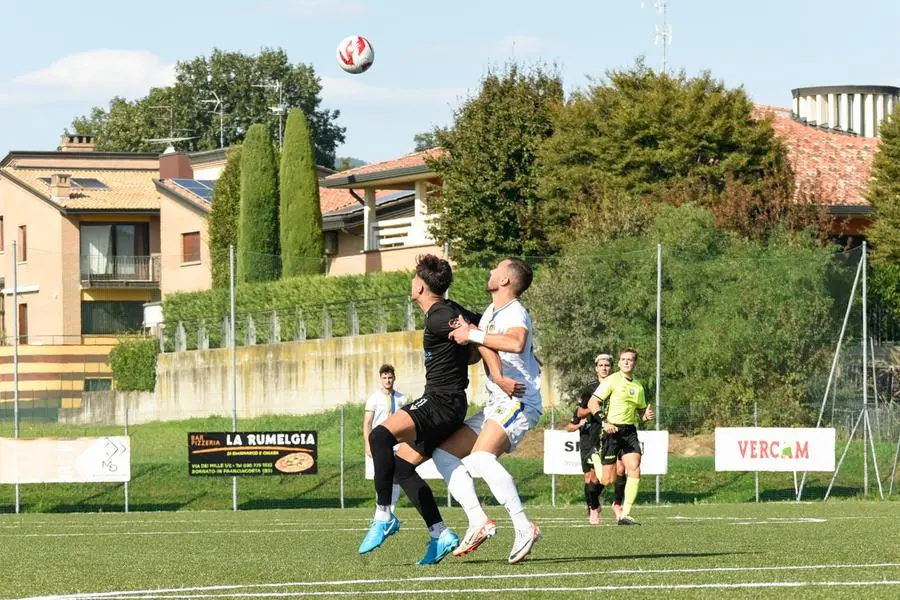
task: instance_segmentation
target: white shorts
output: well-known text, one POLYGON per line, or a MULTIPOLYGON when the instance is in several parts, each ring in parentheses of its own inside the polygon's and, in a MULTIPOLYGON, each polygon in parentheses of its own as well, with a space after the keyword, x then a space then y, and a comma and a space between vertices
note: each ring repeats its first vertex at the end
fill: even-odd
POLYGON ((508 452, 512 453, 522 440, 527 432, 537 424, 543 412, 536 407, 541 406, 540 397, 526 403, 519 399, 514 399, 504 395, 503 397, 492 396, 482 410, 465 421, 466 425, 478 435, 481 433, 485 420, 489 419, 499 424, 506 434, 510 445, 508 452))

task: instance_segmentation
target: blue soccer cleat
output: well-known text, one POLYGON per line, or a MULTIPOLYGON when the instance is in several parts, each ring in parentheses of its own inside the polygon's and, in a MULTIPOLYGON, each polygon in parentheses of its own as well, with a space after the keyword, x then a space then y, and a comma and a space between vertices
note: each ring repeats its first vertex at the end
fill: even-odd
POLYGON ((359 554, 364 554, 372 551, 381 546, 388 537, 400 530, 400 522, 392 513, 388 521, 373 519, 369 529, 358 550, 359 554))
POLYGON ((453 551, 459 544, 459 539, 457 535, 449 529, 445 529, 437 539, 433 538, 430 539, 425 555, 417 564, 421 565, 436 564, 453 551))

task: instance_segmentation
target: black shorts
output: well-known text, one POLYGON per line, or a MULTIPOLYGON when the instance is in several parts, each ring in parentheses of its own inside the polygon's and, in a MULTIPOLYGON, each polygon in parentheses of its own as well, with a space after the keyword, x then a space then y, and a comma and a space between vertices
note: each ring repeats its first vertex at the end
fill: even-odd
POLYGON ((637 428, 633 425, 617 425, 618 431, 613 434, 604 433, 602 443, 601 463, 604 465, 612 465, 624 455, 633 453, 642 454, 640 443, 638 437, 637 428))
POLYGON ((401 408, 409 414, 415 424, 416 432, 415 449, 425 457, 430 457, 435 449, 454 433, 463 426, 468 408, 465 391, 455 392, 427 391, 424 396, 401 408))
POLYGON ((587 434, 581 433, 579 443, 583 473, 587 473, 594 470, 594 465, 589 460, 594 453, 599 453, 598 439, 595 431, 587 434))

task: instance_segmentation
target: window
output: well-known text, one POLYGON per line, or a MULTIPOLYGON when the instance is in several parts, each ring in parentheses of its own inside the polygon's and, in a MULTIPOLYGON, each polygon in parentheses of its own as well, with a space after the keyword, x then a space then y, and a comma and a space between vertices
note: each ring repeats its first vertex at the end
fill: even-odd
POLYGON ((199 232, 182 233, 182 263, 187 263, 198 262, 201 260, 200 253, 200 236, 199 232))
POLYGON ((81 330, 83 335, 115 334, 141 331, 143 327, 143 309, 144 301, 82 301, 82 323, 81 330))
POLYGON ((27 304, 23 303, 18 305, 18 328, 19 344, 28 344, 28 309, 27 304))
POLYGON ((110 391, 112 388, 112 379, 106 378, 85 378, 83 390, 87 392, 110 391))
POLYGON ((18 237, 17 260, 19 262, 27 262, 27 227, 24 225, 18 227, 18 237))
POLYGON ((80 229, 81 279, 104 279, 131 278, 145 274, 149 267, 149 223, 82 223, 80 229))

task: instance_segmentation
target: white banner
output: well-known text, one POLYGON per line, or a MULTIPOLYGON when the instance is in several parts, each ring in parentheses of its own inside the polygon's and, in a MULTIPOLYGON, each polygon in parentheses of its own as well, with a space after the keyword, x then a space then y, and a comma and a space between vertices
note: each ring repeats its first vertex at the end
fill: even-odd
POLYGON ((76 438, 70 439, 48 438, 20 439, 0 438, 0 484, 107 482, 125 482, 130 480, 130 441, 128 436, 112 436, 99 438, 76 438))
MULTIPOLYGON (((583 473, 581 464, 580 445, 580 432, 569 432, 562 430, 544 430, 544 474, 579 475, 583 473)), ((662 431, 638 430, 638 438, 642 449, 641 468, 642 475, 667 474, 668 450, 668 431, 662 431)))
MULTIPOLYGON (((416 469, 417 473, 424 479, 443 479, 436 467, 433 460, 429 459, 421 464, 416 469)), ((366 479, 370 480, 374 479, 374 464, 371 457, 365 455, 365 475, 366 479)), ((463 459, 463 463, 473 477, 480 477, 476 470, 470 465, 467 457, 463 459)))
POLYGON ((769 428, 740 427, 736 428, 715 428, 715 471, 763 471, 782 472, 815 471, 833 472, 835 467, 835 430, 831 428, 769 428))

